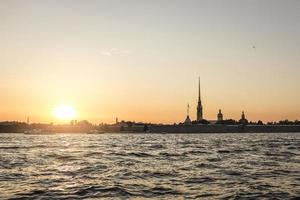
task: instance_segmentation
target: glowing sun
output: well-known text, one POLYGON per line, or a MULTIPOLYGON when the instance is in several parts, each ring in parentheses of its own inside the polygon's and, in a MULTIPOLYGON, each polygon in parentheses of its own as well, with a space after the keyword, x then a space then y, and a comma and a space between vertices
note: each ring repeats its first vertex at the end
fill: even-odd
POLYGON ((70 105, 60 105, 56 107, 55 107, 54 111, 54 115, 57 119, 66 120, 70 120, 75 118, 76 116, 76 112, 74 108, 70 105))

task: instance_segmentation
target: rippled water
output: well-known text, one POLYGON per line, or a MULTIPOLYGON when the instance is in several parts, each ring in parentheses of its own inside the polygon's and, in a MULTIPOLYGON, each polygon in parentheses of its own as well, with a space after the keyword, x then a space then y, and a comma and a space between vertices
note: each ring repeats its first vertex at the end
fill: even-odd
POLYGON ((258 199, 289 199, 300 197, 300 133, 286 134, 280 134, 152 134, 116 134, 94 135, 78 134, 44 135, 0 134, 0 198, 39 199, 80 199, 85 198, 96 199, 100 198, 115 199, 194 199, 258 199))

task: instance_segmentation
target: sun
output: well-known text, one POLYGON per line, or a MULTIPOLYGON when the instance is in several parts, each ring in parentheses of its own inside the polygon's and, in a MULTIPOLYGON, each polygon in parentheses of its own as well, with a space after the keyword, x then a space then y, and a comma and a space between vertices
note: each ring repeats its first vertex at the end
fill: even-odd
POLYGON ((76 116, 76 112, 74 108, 70 105, 60 105, 56 107, 55 107, 54 111, 54 115, 57 119, 66 120, 70 120, 75 118, 76 116))

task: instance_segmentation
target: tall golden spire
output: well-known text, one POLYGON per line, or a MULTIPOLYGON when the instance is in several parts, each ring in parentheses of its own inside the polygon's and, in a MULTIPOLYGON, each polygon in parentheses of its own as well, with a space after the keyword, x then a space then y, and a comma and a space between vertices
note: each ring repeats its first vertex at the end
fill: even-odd
POLYGON ((198 93, 199 91, 198 96, 199 94, 198 99, 197 114, 197 121, 199 121, 203 120, 203 109, 201 99, 201 92, 200 81, 200 77, 199 75, 198 90, 199 90, 198 93))
POLYGON ((200 77, 199 75, 198 82, 198 91, 199 89, 198 96, 198 101, 201 102, 201 92, 200 81, 200 77))

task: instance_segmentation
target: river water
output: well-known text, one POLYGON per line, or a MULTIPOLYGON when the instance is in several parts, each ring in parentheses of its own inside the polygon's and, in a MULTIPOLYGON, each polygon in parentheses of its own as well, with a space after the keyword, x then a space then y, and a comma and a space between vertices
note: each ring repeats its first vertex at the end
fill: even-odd
POLYGON ((77 134, 42 135, 4 134, 0 134, 0 199, 158 199, 297 199, 300 195, 300 133, 252 134, 107 134, 99 135, 77 134))

